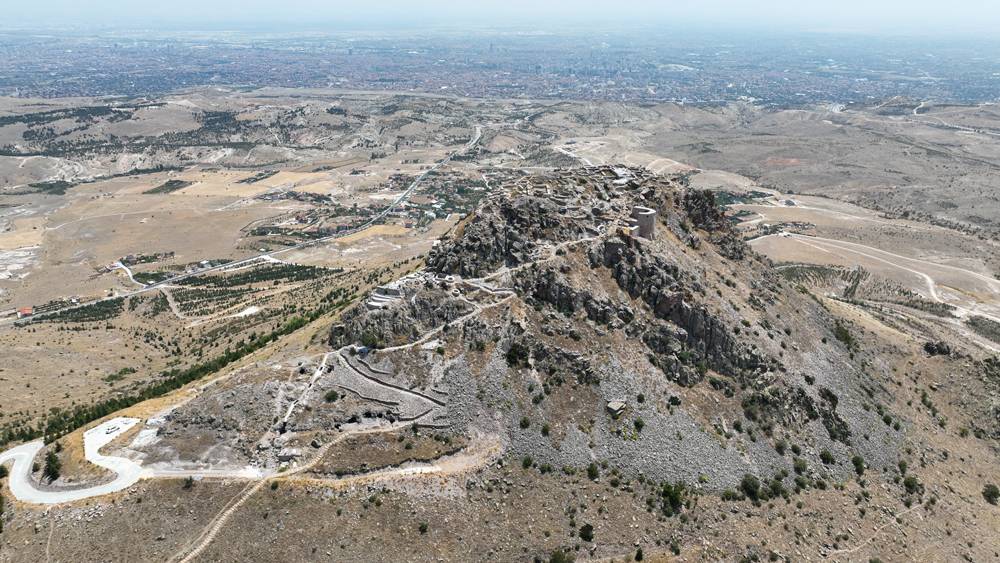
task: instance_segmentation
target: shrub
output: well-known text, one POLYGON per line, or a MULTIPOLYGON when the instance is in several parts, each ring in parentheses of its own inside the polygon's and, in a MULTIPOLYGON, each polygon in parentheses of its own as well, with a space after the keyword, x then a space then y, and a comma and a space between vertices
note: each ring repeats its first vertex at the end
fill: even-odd
POLYGON ((865 462, 863 458, 859 455, 852 456, 852 463, 858 476, 863 475, 865 470, 865 462))
POLYGON ((732 501, 741 500, 741 496, 737 493, 730 489, 725 489, 721 494, 722 500, 727 501, 732 501))
POLYGON ((839 320, 835 323, 834 334, 835 338, 844 344, 849 349, 853 350, 856 346, 856 341, 846 326, 844 325, 839 320))
POLYGON ((526 469, 530 468, 533 464, 533 459, 529 456, 524 456, 522 460, 522 466, 525 470, 526 469))
POLYGON ((587 472, 588 478, 593 481, 598 479, 599 475, 599 469, 596 463, 591 462, 588 467, 587 472))
POLYGON ((793 468, 796 474, 800 475, 804 474, 808 467, 807 463, 804 459, 796 457, 793 461, 793 468))
POLYGON ((553 551, 549 559, 549 563, 574 563, 575 558, 572 554, 565 552, 560 549, 556 549, 558 550, 553 551))
POLYGON ((635 429, 639 432, 641 432, 644 426, 644 420, 640 418, 636 418, 634 422, 635 429))
POLYGON ((522 429, 526 429, 530 427, 531 422, 529 418, 525 416, 520 421, 520 428, 522 429))
POLYGON ((911 475, 906 477, 903 481, 904 487, 907 493, 912 494, 922 492, 923 487, 915 476, 911 475))
POLYGON ((638 548, 635 554, 634 559, 636 561, 643 561, 644 557, 643 550, 640 548, 638 548))
POLYGON ((420 534, 426 534, 428 530, 428 523, 424 522, 423 522, 419 524, 418 529, 420 534))
POLYGON ((335 390, 330 390, 325 394, 324 398, 326 402, 333 402, 339 399, 339 393, 335 390))
POLYGON ((579 537, 584 541, 588 542, 592 542, 594 537, 593 533, 594 531, 593 526, 589 524, 584 524, 579 531, 579 537))
POLYGON ((662 485, 660 494, 661 498, 661 510, 664 516, 670 517, 681 512, 683 508, 687 494, 687 488, 683 482, 675 482, 674 484, 666 483, 662 485))
POLYGON ((982 492, 983 496, 990 504, 997 505, 1000 500, 1000 489, 997 485, 993 484, 988 484, 984 486, 984 487, 982 492))
POLYGON ((740 484, 740 489, 744 494, 748 498, 755 502, 759 501, 760 491, 760 482, 756 477, 750 474, 745 474, 740 484))
POLYGON ((825 449, 820 452, 820 459, 824 465, 830 465, 834 463, 835 459, 831 452, 825 449))
POLYGON ((521 367, 528 364, 527 363, 530 356, 530 351, 527 346, 520 342, 513 342, 507 352, 505 357, 509 366, 513 368, 521 367))

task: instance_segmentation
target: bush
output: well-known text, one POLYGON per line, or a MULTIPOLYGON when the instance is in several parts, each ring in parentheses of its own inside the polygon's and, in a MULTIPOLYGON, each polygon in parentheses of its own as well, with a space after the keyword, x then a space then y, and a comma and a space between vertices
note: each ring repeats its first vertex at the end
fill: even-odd
POLYGON ((740 489, 746 497, 755 502, 759 501, 760 487, 760 482, 756 477, 750 474, 745 474, 740 485, 740 489))
POLYGON ((722 500, 727 501, 735 501, 743 499, 739 494, 734 491, 730 489, 725 489, 721 494, 722 500))
POLYGON ((525 416, 520 421, 520 428, 522 429, 526 429, 530 427, 531 422, 529 418, 525 416))
POLYGON ((903 481, 904 487, 907 493, 912 494, 922 492, 923 487, 915 476, 910 475, 906 477, 903 481))
POLYGON ((594 537, 593 533, 594 531, 593 526, 589 524, 584 524, 579 531, 579 537, 584 541, 588 542, 592 542, 594 537))
POLYGON ((641 432, 644 426, 644 422, 642 418, 638 418, 634 420, 634 425, 637 432, 641 432))
POLYGON ((339 393, 335 390, 330 390, 325 394, 324 398, 326 402, 333 402, 339 399, 339 393))
POLYGON ((780 455, 784 455, 786 451, 787 447, 787 443, 783 440, 778 440, 774 445, 776 452, 780 454, 780 455))
POLYGON ((420 534, 426 534, 429 528, 428 523, 424 522, 423 522, 419 524, 418 529, 420 534))
POLYGON ((520 342, 513 342, 505 355, 506 360, 509 366, 513 368, 517 368, 526 365, 530 356, 530 351, 527 346, 520 342))
POLYGON ((829 465, 835 463, 835 459, 831 452, 825 449, 820 452, 820 459, 824 465, 829 465))
POLYGON ((661 511, 666 518, 680 513, 684 506, 687 495, 687 489, 684 483, 679 481, 672 484, 668 483, 664 483, 661 488, 660 494, 661 500, 661 511))
POLYGON ((533 464, 533 460, 531 456, 524 456, 522 460, 522 466, 525 470, 526 469, 530 468, 533 464))
POLYGON ((636 561, 643 561, 644 557, 643 552, 641 548, 638 548, 635 554, 634 559, 636 561))
POLYGON ((844 325, 838 320, 835 325, 834 334, 835 338, 844 344, 848 349, 853 350, 856 346, 856 342, 853 336, 845 325, 844 325))
POLYGON ((556 549, 558 550, 553 551, 549 559, 549 563, 574 563, 575 558, 572 554, 565 552, 560 549, 556 549))
POLYGON ((593 481, 597 480, 599 476, 599 470, 597 464, 592 462, 587 469, 587 474, 589 479, 593 481))
POLYGON ((982 493, 984 498, 991 504, 996 505, 1000 502, 1000 489, 997 485, 993 484, 987 484, 983 489, 982 493))
POLYGON ((9 472, 6 466, 4 465, 0 465, 0 479, 2 479, 8 476, 9 472))
POLYGON ((859 455, 852 456, 852 463, 858 476, 863 475, 865 470, 865 462, 863 458, 859 455))
POLYGON ((805 473, 808 467, 807 463, 804 459, 796 457, 793 461, 793 468, 796 474, 801 475, 805 473))

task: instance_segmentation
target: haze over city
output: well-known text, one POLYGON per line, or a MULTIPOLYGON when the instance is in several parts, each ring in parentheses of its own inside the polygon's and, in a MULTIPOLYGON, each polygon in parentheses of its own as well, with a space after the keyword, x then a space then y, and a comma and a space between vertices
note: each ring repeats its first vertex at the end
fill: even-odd
POLYGON ((945 5, 934 0, 844 0, 836 3, 771 0, 764 2, 744 0, 628 0, 616 3, 599 0, 551 0, 536 2, 526 0, 463 2, 451 0, 389 0, 367 3, 314 0, 294 0, 278 3, 267 0, 182 0, 166 3, 133 2, 125 0, 96 0, 88 3, 71 0, 44 0, 36 2, 17 2, 5 7, 6 26, 42 24, 104 26, 189 26, 196 28, 215 26, 301 26, 311 29, 351 25, 406 27, 465 25, 536 25, 556 29, 569 25, 643 24, 648 25, 723 27, 753 29, 782 29, 788 31, 850 31, 893 34, 921 32, 936 35, 994 32, 1000 22, 1000 4, 987 0, 956 0, 945 5))

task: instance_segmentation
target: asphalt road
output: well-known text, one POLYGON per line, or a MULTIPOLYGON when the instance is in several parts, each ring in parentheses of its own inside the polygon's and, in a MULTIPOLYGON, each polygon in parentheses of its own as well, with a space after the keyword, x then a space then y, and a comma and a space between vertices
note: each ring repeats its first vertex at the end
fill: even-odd
POLYGON ((131 460, 118 457, 101 455, 98 450, 137 424, 140 420, 132 418, 116 418, 105 422, 84 433, 85 456, 89 462, 109 470, 115 474, 115 478, 110 482, 86 488, 65 490, 40 490, 31 478, 31 469, 37 455, 44 448, 44 443, 40 440, 20 445, 0 454, 0 464, 12 463, 9 479, 9 486, 14 497, 19 501, 36 504, 57 504, 76 501, 112 493, 122 490, 136 483, 142 476, 142 470, 140 465, 131 460))

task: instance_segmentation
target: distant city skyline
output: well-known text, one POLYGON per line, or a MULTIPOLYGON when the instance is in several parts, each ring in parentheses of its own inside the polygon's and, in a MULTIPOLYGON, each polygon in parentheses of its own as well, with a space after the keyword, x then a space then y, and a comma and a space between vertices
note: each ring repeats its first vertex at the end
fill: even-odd
POLYGON ((1000 2, 981 0, 955 0, 945 3, 935 0, 841 0, 835 3, 811 3, 794 0, 626 0, 618 2, 587 0, 526 1, 522 0, 463 2, 444 0, 403 1, 390 0, 368 3, 307 0, 177 0, 167 3, 141 3, 128 0, 44 0, 5 5, 3 28, 38 26, 164 27, 219 28, 232 27, 283 28, 298 26, 307 29, 354 26, 418 27, 460 25, 536 25, 544 27, 611 25, 627 24, 721 26, 729 28, 776 28, 792 31, 847 32, 901 34, 923 33, 936 35, 993 33, 1000 24, 1000 2))

